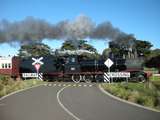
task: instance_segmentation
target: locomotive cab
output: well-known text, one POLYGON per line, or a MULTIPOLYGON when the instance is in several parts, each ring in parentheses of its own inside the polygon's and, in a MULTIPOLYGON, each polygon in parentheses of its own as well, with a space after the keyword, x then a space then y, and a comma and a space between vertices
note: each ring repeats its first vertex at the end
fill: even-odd
POLYGON ((67 74, 76 73, 80 72, 80 66, 78 60, 78 56, 72 55, 73 56, 68 56, 66 59, 64 67, 64 71, 66 74, 69 73, 67 74))

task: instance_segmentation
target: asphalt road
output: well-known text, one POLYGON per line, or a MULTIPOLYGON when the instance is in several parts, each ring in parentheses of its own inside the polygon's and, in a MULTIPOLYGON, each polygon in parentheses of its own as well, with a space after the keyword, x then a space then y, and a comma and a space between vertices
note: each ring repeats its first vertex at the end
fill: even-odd
POLYGON ((77 84, 69 83, 52 83, 47 86, 43 85, 38 87, 14 94, 4 99, 0 100, 0 120, 160 120, 160 113, 147 110, 121 102, 110 97, 100 91, 97 85, 93 84, 89 84, 81 83, 77 84))

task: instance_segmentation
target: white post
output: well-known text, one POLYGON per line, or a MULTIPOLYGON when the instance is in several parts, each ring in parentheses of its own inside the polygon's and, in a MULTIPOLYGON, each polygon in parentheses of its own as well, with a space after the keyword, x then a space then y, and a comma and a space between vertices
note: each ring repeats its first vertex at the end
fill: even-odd
POLYGON ((109 72, 108 76, 109 74, 109 80, 111 84, 110 72, 110 67, 108 67, 108 74, 109 72))
POLYGON ((37 79, 38 81, 39 70, 37 70, 37 79))
POLYGON ((128 84, 128 77, 126 79, 128 84))

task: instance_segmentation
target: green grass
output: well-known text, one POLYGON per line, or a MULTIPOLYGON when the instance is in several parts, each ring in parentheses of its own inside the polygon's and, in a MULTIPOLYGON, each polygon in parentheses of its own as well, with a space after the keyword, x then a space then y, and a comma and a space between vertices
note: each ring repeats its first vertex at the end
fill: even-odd
POLYGON ((158 76, 151 76, 150 79, 150 81, 159 81, 160 83, 160 77, 158 76))
POLYGON ((160 110, 160 104, 158 99, 160 96, 159 91, 154 84, 150 83, 149 85, 140 83, 116 83, 112 84, 102 84, 102 87, 107 91, 116 96, 129 101, 140 104, 141 105, 153 108, 160 110))
POLYGON ((22 81, 23 80, 16 81, 7 76, 0 76, 0 97, 4 96, 15 91, 22 89, 28 88, 36 85, 43 84, 44 82, 37 80, 34 79, 22 81))
POLYGON ((144 67, 144 71, 148 72, 148 71, 154 74, 158 73, 158 69, 154 68, 148 68, 144 67))
POLYGON ((160 77, 156 76, 153 77, 152 75, 150 78, 150 82, 155 85, 155 86, 159 91, 160 93, 160 77))

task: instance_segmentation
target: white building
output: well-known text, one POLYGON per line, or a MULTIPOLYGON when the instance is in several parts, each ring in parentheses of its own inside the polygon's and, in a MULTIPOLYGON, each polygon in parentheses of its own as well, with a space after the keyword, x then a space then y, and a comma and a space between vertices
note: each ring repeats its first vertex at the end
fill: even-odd
POLYGON ((0 57, 0 69, 11 69, 12 67, 12 57, 0 57))

